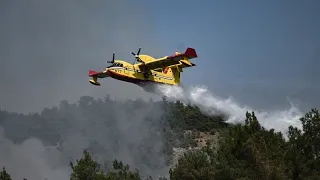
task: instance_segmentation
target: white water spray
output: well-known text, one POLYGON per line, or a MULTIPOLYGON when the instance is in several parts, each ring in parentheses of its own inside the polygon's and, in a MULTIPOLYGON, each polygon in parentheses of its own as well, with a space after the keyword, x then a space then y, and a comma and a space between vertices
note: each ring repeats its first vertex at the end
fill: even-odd
POLYGON ((200 110, 208 115, 216 115, 220 113, 227 114, 228 116, 227 123, 235 124, 236 123, 243 123, 245 119, 245 115, 247 111, 254 112, 260 123, 264 128, 269 129, 275 129, 276 131, 280 131, 285 135, 290 125, 301 129, 301 124, 299 120, 303 115, 301 111, 292 104, 290 109, 267 112, 261 112, 257 110, 247 106, 242 106, 235 102, 233 98, 223 99, 216 96, 212 93, 208 91, 206 87, 193 87, 185 91, 181 87, 173 86, 159 85, 157 90, 169 99, 174 101, 177 100, 186 103, 188 102, 200 108, 200 110))

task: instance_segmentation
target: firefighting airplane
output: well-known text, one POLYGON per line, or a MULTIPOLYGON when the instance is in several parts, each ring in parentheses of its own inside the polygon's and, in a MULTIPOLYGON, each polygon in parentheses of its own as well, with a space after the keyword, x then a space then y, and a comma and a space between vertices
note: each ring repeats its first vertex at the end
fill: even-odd
POLYGON ((98 72, 93 70, 89 70, 89 77, 93 77, 89 81, 92 85, 100 86, 100 83, 98 82, 98 78, 102 78, 111 77, 115 79, 128 82, 133 83, 141 87, 147 91, 153 91, 148 89, 149 85, 157 84, 176 85, 180 85, 180 73, 183 72, 182 68, 192 67, 196 65, 188 60, 198 57, 195 49, 191 48, 187 48, 184 53, 176 52, 171 56, 165 56, 161 58, 156 59, 148 55, 140 55, 141 47, 136 54, 132 52, 132 54, 135 58, 133 64, 127 62, 122 60, 115 60, 115 53, 113 53, 113 57, 112 61, 107 61, 108 63, 112 63, 110 66, 106 67, 104 71, 98 72), (137 61, 139 63, 134 63, 137 61))

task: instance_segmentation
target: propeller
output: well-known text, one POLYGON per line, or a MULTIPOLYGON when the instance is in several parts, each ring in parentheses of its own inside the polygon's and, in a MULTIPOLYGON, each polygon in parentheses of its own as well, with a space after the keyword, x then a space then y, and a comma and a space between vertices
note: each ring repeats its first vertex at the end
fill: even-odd
POLYGON ((112 61, 107 61, 107 63, 114 63, 115 57, 115 52, 113 52, 113 56, 112 61))
POLYGON ((134 59, 133 66, 135 63, 135 61, 141 62, 144 62, 139 58, 140 50, 141 52, 141 47, 140 47, 136 55, 134 52, 131 52, 132 54, 135 58, 135 60, 134 59))

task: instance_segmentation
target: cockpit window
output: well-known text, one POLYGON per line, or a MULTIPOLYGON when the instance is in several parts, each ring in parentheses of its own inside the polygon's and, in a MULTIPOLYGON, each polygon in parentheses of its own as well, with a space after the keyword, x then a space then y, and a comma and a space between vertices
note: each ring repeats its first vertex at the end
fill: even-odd
POLYGON ((112 65, 108 66, 108 68, 113 67, 123 67, 123 64, 121 63, 113 63, 112 65))

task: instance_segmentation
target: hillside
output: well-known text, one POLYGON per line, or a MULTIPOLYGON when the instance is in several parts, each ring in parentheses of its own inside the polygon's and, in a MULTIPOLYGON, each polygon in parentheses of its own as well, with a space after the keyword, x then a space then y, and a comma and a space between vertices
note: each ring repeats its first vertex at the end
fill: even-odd
POLYGON ((224 123, 224 116, 209 117, 201 113, 199 108, 183 104, 179 102, 168 102, 165 98, 159 102, 138 100, 121 102, 112 100, 109 96, 96 100, 91 97, 84 96, 75 104, 71 104, 66 101, 62 101, 59 106, 44 110, 38 114, 23 115, 2 110, 0 114, 0 124, 3 128, 4 133, 1 132, 0 163, 4 168, 0 175, 0 180, 15 179, 70 179, 74 180, 93 179, 114 179, 131 180, 146 179, 149 175, 154 179, 165 177, 171 180, 210 179, 320 179, 320 152, 320 137, 319 133, 320 121, 320 116, 317 110, 313 109, 300 119, 304 126, 304 133, 290 126, 287 141, 281 133, 263 129, 252 111, 246 114, 245 124, 232 126, 224 123))

